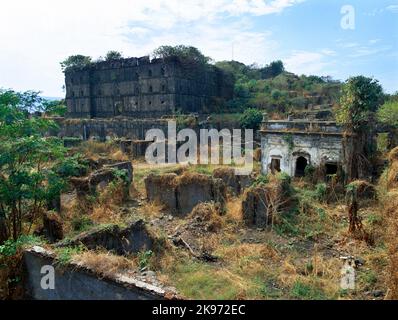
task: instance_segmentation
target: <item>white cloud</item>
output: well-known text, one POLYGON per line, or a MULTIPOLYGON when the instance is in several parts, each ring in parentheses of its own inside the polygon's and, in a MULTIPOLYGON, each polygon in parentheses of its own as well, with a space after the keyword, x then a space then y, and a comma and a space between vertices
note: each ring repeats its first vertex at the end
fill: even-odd
POLYGON ((43 0, 14 0, 2 2, 0 16, 0 38, 2 45, 0 52, 0 86, 12 87, 17 90, 36 89, 43 89, 46 95, 62 95, 63 76, 60 70, 59 62, 69 55, 79 53, 97 57, 103 55, 109 50, 120 50, 126 55, 138 56, 148 54, 159 45, 168 44, 189 44, 197 46, 206 54, 216 59, 230 59, 232 55, 232 44, 234 44, 234 59, 248 63, 256 61, 262 63, 271 60, 277 43, 271 40, 269 31, 253 31, 245 16, 279 13, 285 9, 304 0, 221 0, 204 1, 194 0, 119 0, 112 2, 108 0, 71 0, 65 1, 43 0))
POLYGON ((387 10, 392 12, 394 13, 398 13, 398 4, 396 5, 391 5, 385 8, 387 9, 387 10))
POLYGON ((315 74, 321 74, 326 75, 325 70, 331 63, 326 61, 326 56, 329 55, 323 52, 297 51, 293 51, 292 55, 283 60, 285 64, 286 69, 297 74, 304 74, 308 75, 315 74))

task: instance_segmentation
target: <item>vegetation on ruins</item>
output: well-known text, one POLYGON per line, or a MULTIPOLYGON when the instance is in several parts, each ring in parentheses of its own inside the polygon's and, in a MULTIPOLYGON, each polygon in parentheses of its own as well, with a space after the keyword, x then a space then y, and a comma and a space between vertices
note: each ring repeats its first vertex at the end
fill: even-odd
POLYGON ((123 54, 121 52, 112 50, 110 52, 109 50, 105 56, 105 61, 109 61, 118 60, 123 58, 123 54))
POLYGON ((196 47, 182 45, 172 46, 165 45, 158 48, 154 50, 152 54, 154 58, 160 58, 165 59, 173 57, 177 57, 183 62, 199 64, 204 65, 208 64, 211 60, 211 58, 206 56, 201 53, 199 49, 195 48, 196 47))
POLYGON ((356 76, 348 79, 343 87, 341 99, 341 106, 336 112, 336 119, 338 123, 344 126, 346 135, 354 137, 350 143, 346 141, 346 172, 348 181, 359 179, 367 178, 370 174, 372 166, 371 162, 374 156, 376 149, 374 134, 374 125, 377 111, 383 100, 384 96, 382 87, 376 80, 362 76, 356 76))
POLYGON ((258 130, 260 127, 263 117, 263 115, 261 111, 257 109, 253 108, 249 108, 244 111, 239 120, 241 127, 245 129, 249 129, 258 130))
POLYGON ((92 58, 88 56, 80 55, 72 55, 60 63, 63 72, 66 72, 73 69, 82 69, 88 66, 92 63, 92 58))

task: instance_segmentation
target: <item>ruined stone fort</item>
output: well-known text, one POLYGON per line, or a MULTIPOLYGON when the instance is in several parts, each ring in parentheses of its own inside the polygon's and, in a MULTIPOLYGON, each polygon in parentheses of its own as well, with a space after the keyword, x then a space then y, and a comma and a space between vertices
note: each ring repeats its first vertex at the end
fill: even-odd
POLYGON ((229 100, 233 94, 233 79, 219 68, 209 65, 204 66, 192 63, 184 62, 175 57, 151 60, 146 57, 99 62, 82 69, 67 71, 65 76, 67 113, 68 118, 82 118, 91 119, 98 118, 129 117, 138 119, 145 118, 160 118, 177 112, 186 113, 211 113, 213 106, 222 100, 229 100))
MULTIPOLYGON (((137 149, 136 154, 141 155, 145 154, 145 134, 149 129, 158 128, 167 131, 167 119, 176 114, 195 114, 205 116, 215 112, 215 107, 233 97, 234 77, 215 66, 185 62, 176 57, 152 60, 148 57, 140 57, 94 63, 82 69, 72 69, 65 72, 67 115, 62 127, 62 137, 77 137, 83 140, 94 139, 105 140, 115 138, 126 140, 122 144, 124 149, 137 149)), ((264 119, 260 134, 262 154, 262 170, 264 174, 277 171, 285 172, 291 176, 303 176, 306 166, 324 167, 325 175, 335 174, 344 161, 343 133, 341 128, 329 117, 319 117, 270 121, 264 119)), ((324 112, 317 109, 317 114, 324 112)))

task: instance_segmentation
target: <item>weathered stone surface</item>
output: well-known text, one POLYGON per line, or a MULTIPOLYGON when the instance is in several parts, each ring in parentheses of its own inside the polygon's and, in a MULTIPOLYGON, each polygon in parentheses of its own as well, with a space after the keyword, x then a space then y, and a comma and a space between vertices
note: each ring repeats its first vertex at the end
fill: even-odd
POLYGON ((54 243, 63 239, 63 224, 61 219, 59 215, 55 213, 51 212, 48 212, 44 214, 43 219, 43 226, 37 230, 35 232, 36 235, 43 236, 51 243, 54 243))
POLYGON ((271 216, 268 207, 267 191, 263 186, 259 186, 248 189, 245 193, 242 203, 242 207, 243 219, 246 225, 250 227, 254 227, 263 228, 267 226, 271 223, 271 216))
POLYGON ((176 292, 144 281, 137 276, 116 274, 112 277, 105 277, 99 274, 83 265, 79 264, 71 263, 61 268, 57 267, 56 260, 54 253, 39 247, 35 247, 25 251, 23 257, 24 264, 26 269, 26 277, 24 285, 28 297, 37 300, 149 300, 178 299, 176 292), (55 266, 55 274, 56 284, 54 290, 44 290, 41 285, 43 274, 41 273, 42 267, 51 265, 55 266))
POLYGON ((201 174, 193 174, 187 173, 178 178, 177 187, 177 204, 178 210, 181 215, 189 214, 196 205, 203 202, 214 201, 220 203, 223 207, 226 197, 226 188, 224 183, 219 179, 214 179, 209 176, 201 174))
POLYGON ((74 186, 78 198, 84 197, 86 195, 90 192, 90 188, 89 177, 73 177, 70 179, 70 183, 74 186))
POLYGON ((112 164, 104 165, 103 169, 97 170, 90 174, 90 176, 81 178, 82 177, 74 177, 69 180, 75 188, 77 193, 77 197, 82 197, 90 193, 94 192, 98 190, 102 190, 118 177, 115 174, 114 170, 123 170, 127 173, 126 186, 127 191, 133 179, 133 168, 131 162, 119 162, 112 164))
POLYGON ((132 140, 121 140, 120 143, 120 148, 122 152, 128 155, 131 155, 132 153, 132 140))
POLYGON ((153 143, 152 141, 140 140, 134 140, 132 143, 132 155, 134 159, 144 157, 147 149, 149 145, 153 143))
POLYGON ((60 244, 60 246, 72 246, 81 244, 85 245, 88 249, 94 249, 101 247, 120 255, 126 255, 149 250, 153 248, 154 239, 147 229, 144 220, 139 220, 132 223, 126 228, 121 228, 117 225, 112 225, 105 228, 95 229, 81 234, 69 241, 60 244))
POLYGON ((225 184, 228 188, 231 193, 232 191, 232 194, 237 195, 242 191, 239 190, 241 190, 238 178, 237 177, 233 168, 218 168, 214 170, 213 175, 216 178, 222 179, 225 184))
POLYGON ((112 169, 102 169, 92 173, 89 178, 90 191, 102 190, 112 182, 116 178, 112 169))
MULTIPOLYGON (((65 74, 67 116, 71 118, 106 118, 118 116, 125 116, 139 118, 145 117, 160 118, 164 115, 170 114, 175 110, 180 109, 184 112, 205 111, 212 103, 214 99, 232 99, 234 79, 232 75, 214 66, 204 66, 193 63, 185 63, 176 57, 150 60, 148 56, 140 58, 131 58, 108 62, 99 62, 82 69, 68 70, 65 74)), ((86 129, 85 136, 90 136, 90 130, 86 129)))
POLYGON ((225 185, 221 179, 215 179, 210 176, 186 172, 179 176, 175 174, 168 174, 159 176, 153 175, 149 175, 145 180, 147 195, 148 199, 162 204, 173 213, 181 215, 188 215, 196 205, 200 203, 213 201, 219 204, 219 206, 223 208, 225 204, 226 194, 226 189, 225 185))
POLYGON ((112 164, 106 165, 104 165, 105 170, 106 169, 110 169, 123 170, 127 173, 127 183, 130 185, 132 183, 133 179, 133 167, 131 162, 130 161, 126 161, 124 162, 120 162, 112 164))
POLYGON ((166 208, 174 212, 178 211, 177 210, 176 180, 177 175, 172 173, 171 174, 157 175, 150 174, 150 175, 146 177, 144 181, 146 190, 147 198, 150 201, 152 201, 162 205, 166 208))
POLYGON ((245 191, 242 202, 242 213, 245 224, 250 227, 264 228, 272 224, 277 224, 279 221, 279 215, 292 204, 292 200, 290 196, 290 179, 283 177, 272 176, 270 183, 255 185, 245 191))
POLYGON ((218 168, 214 170, 213 175, 214 177, 222 180, 228 188, 229 191, 234 195, 238 195, 240 194, 253 183, 253 178, 249 176, 241 175, 236 175, 235 172, 234 168, 218 168))

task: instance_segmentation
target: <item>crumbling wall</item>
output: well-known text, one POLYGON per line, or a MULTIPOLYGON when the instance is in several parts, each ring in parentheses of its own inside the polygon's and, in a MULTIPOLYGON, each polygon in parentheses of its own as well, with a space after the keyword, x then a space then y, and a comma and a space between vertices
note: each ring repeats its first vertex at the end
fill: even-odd
POLYGON ((157 175, 151 174, 145 178, 145 185, 147 197, 148 201, 153 201, 162 205, 167 209, 173 212, 177 212, 177 200, 176 185, 177 175, 172 173, 171 174, 157 175))
POLYGON ((163 289, 131 277, 116 275, 112 278, 105 277, 98 275, 93 271, 82 266, 78 265, 72 263, 66 266, 58 267, 56 258, 53 253, 39 247, 35 247, 24 252, 24 263, 26 271, 25 288, 27 297, 36 300, 161 300, 166 299, 171 295, 163 289), (45 274, 42 273, 43 267, 53 266, 55 271, 55 284, 54 289, 46 289, 42 287, 42 278, 45 274))
POLYGON ((144 221, 139 220, 130 223, 127 227, 122 228, 118 225, 112 225, 88 231, 81 234, 70 240, 61 243, 57 246, 77 246, 82 244, 89 249, 105 248, 106 250, 115 252, 116 254, 123 255, 127 255, 153 249, 153 245, 155 240, 154 238, 147 228, 144 221))
POLYGON ((286 177, 278 175, 279 176, 272 176, 271 181, 266 184, 262 183, 251 187, 245 191, 242 202, 242 214, 244 222, 248 227, 264 228, 278 223, 280 219, 280 215, 283 214, 284 210, 289 207, 291 200, 290 180, 286 177))
POLYGON ((210 176, 186 172, 180 176, 174 174, 162 175, 164 176, 149 175, 145 180, 146 191, 148 200, 157 202, 163 205, 174 213, 181 215, 188 215, 196 205, 200 203, 213 201, 218 203, 223 208, 225 204, 226 194, 226 188, 221 179, 215 179, 210 176))
POLYGON ((75 188, 77 193, 77 197, 83 197, 89 193, 93 193, 99 190, 102 190, 113 181, 117 180, 119 178, 115 174, 115 170, 124 171, 126 175, 125 184, 126 193, 128 193, 128 190, 133 180, 133 168, 131 162, 128 161, 124 162, 120 162, 112 164, 104 165, 103 164, 102 168, 93 172, 87 177, 74 177, 69 180, 75 188))
POLYGON ((218 168, 213 171, 213 177, 217 178, 222 180, 227 187, 230 192, 235 196, 240 194, 252 184, 254 179, 248 175, 235 175, 235 168, 218 168))

